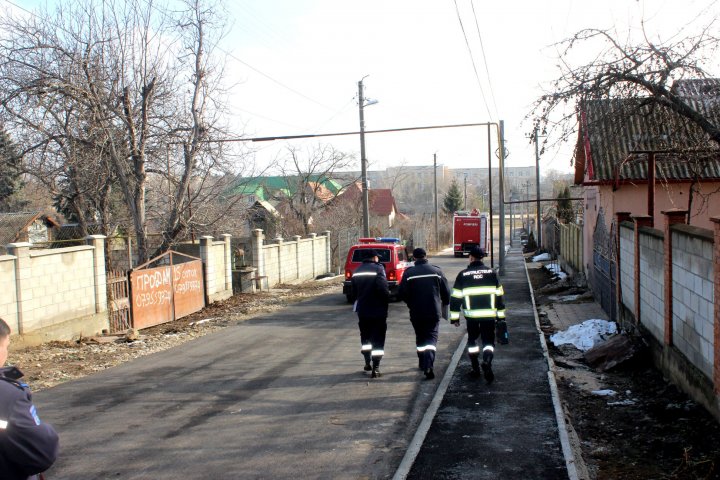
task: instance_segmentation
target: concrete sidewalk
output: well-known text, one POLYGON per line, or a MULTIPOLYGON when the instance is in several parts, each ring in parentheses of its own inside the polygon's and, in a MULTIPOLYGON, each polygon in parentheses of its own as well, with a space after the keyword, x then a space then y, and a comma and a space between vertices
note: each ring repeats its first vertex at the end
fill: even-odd
POLYGON ((497 345, 493 364, 496 380, 490 385, 467 376, 470 366, 465 350, 456 354, 457 368, 447 370, 451 377, 444 380, 447 389, 419 448, 411 467, 404 471, 402 464, 395 478, 424 479, 453 479, 460 478, 489 479, 574 479, 578 478, 553 375, 550 371, 544 337, 540 334, 534 302, 521 249, 516 247, 508 252, 502 281, 506 296, 507 320, 510 337, 510 345, 497 345))

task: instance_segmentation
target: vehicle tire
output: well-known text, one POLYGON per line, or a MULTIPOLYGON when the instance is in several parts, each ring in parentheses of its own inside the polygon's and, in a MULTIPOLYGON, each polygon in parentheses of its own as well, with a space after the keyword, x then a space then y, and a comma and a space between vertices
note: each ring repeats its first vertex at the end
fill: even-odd
POLYGON ((461 252, 454 252, 454 257, 459 258, 457 257, 462 257, 463 255, 463 253, 461 252))
POLYGON ((352 295, 348 293, 349 294, 346 294, 347 303, 348 303, 352 304, 354 301, 355 300, 352 295))

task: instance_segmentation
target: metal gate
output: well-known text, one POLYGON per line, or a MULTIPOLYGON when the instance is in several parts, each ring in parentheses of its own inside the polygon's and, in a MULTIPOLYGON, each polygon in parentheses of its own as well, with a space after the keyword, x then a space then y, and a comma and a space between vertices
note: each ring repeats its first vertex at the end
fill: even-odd
POLYGON ((133 328, 140 329, 172 321, 200 310, 205 307, 205 293, 202 259, 173 251, 169 251, 144 264, 137 267, 130 272, 130 292, 133 328))
POLYGON ((110 333, 126 332, 131 326, 131 317, 129 297, 128 274, 124 271, 107 271, 108 312, 110 333))
POLYGON ((615 227, 614 222, 609 233, 605 225, 604 215, 601 209, 598 215, 596 227, 593 236, 593 286, 599 302, 604 311, 608 314, 611 320, 616 320, 616 251, 613 232, 615 227))

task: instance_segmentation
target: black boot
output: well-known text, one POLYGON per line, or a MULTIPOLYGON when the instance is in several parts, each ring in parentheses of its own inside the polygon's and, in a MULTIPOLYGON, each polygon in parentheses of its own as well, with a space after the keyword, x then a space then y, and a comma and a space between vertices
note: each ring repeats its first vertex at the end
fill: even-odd
POLYGON ((373 366, 372 369, 371 378, 378 378, 382 376, 382 374, 379 368, 379 366, 373 366))
POLYGON ((488 350, 483 352, 483 361, 481 365, 484 377, 487 383, 487 384, 491 384, 494 379, 494 374, 491 365, 493 357, 493 352, 488 350))
POLYGON ((429 368, 425 369, 424 373, 427 380, 431 380, 435 378, 434 372, 433 368, 429 368))
POLYGON ((480 367, 478 357, 477 355, 470 355, 469 357, 471 362, 472 368, 468 373, 468 375, 472 378, 479 378, 481 375, 480 371, 480 367))

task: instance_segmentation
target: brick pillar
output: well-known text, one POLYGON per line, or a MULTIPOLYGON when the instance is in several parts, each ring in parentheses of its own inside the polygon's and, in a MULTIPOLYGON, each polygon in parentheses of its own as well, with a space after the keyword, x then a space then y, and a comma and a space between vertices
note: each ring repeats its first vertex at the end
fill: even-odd
POLYGON ((634 234, 634 292, 635 320, 636 324, 640 323, 640 250, 639 231, 640 227, 651 227, 653 224, 653 217, 646 215, 633 215, 631 217, 635 223, 634 234))
POLYGON ((13 333, 20 334, 25 334, 25 322, 30 320, 32 307, 32 291, 30 287, 30 282, 32 273, 31 269, 30 248, 32 243, 24 242, 6 244, 6 249, 8 254, 16 257, 15 262, 15 280, 16 294, 17 316, 17 328, 13 333))
POLYGON ((714 363, 713 374, 714 388, 716 395, 720 393, 720 354, 717 353, 720 348, 720 216, 710 218, 714 225, 714 252, 713 256, 714 260, 713 266, 714 278, 714 306, 713 310, 714 340, 713 350, 714 354, 714 363))
POLYGON ((295 261, 296 269, 296 277, 298 280, 301 276, 301 262, 300 243, 301 235, 294 235, 292 238, 295 243, 296 247, 295 253, 296 257, 295 261))
POLYGON ((673 297, 672 299, 673 291, 672 284, 673 280, 672 269, 672 225, 679 223, 684 223, 687 214, 687 210, 673 209, 660 212, 665 216, 664 229, 664 294, 665 298, 664 307, 664 336, 665 344, 669 346, 673 344, 673 297))
POLYGON ((106 236, 102 235, 90 235, 85 238, 87 244, 94 247, 93 256, 93 270, 95 302, 95 309, 96 313, 107 311, 107 284, 106 271, 105 246, 105 240, 106 236))
POLYGON ((202 236, 200 239, 200 257, 204 266, 204 277, 205 289, 206 303, 210 303, 209 300, 211 295, 217 292, 217 289, 215 283, 215 267, 212 252, 213 236, 202 236))
POLYGON ((221 236, 224 242, 224 255, 225 259, 224 263, 225 279, 225 290, 232 290, 232 263, 231 240, 232 234, 222 234, 221 236))
POLYGON ((622 319, 622 315, 623 309, 621 308, 622 302, 621 260, 620 235, 621 228, 620 227, 621 223, 627 221, 631 221, 631 216, 630 212, 616 212, 616 236, 615 240, 616 252, 616 287, 615 291, 616 303, 616 311, 619 319, 622 319))
POLYGON ((253 266, 256 270, 256 282, 257 280, 256 288, 259 290, 263 290, 262 281, 265 277, 266 279, 264 256, 263 239, 263 229, 255 229, 252 231, 253 239, 252 245, 253 253, 253 266))

